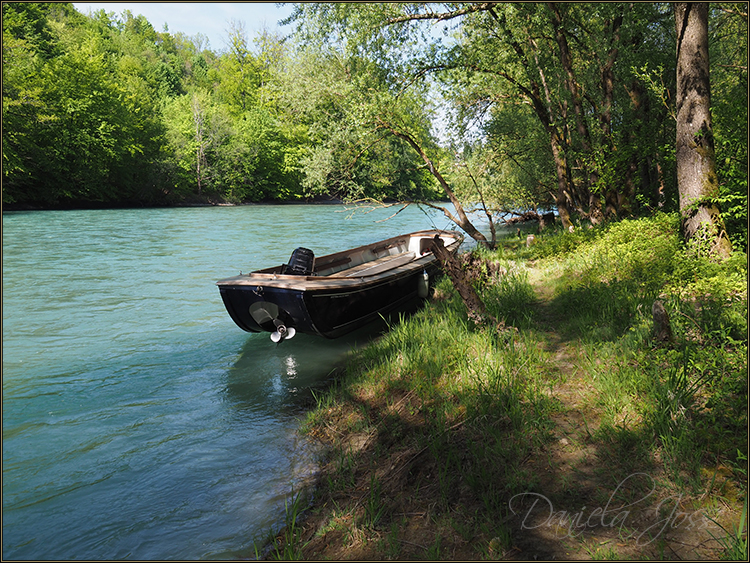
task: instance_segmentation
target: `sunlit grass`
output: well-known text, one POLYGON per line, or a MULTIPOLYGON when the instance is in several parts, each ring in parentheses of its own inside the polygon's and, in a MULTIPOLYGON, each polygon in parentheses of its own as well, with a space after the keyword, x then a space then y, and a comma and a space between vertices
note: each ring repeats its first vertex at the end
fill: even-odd
MULTIPOLYGON (((738 488, 747 488, 740 461, 747 458, 747 275, 745 263, 737 257, 722 265, 698 262, 681 247, 676 216, 662 215, 573 233, 542 234, 530 249, 515 241, 502 241, 498 251, 478 250, 484 261, 495 262, 497 275, 482 276, 476 287, 492 315, 503 321, 508 330, 473 326, 447 278, 438 282, 433 299, 416 314, 392 324, 387 332, 356 355, 329 391, 317 396, 318 408, 308 415, 305 428, 331 445, 331 467, 326 480, 327 493, 357 514, 357 539, 375 538, 391 556, 402 555, 411 544, 402 539, 404 506, 428 506, 446 515, 470 506, 476 557, 498 557, 512 542, 502 522, 512 494, 539 489, 543 481, 529 460, 538 468, 554 440, 558 420, 574 402, 582 424, 569 438, 578 449, 594 448, 586 464, 599 466, 599 478, 611 488, 634 472, 659 473, 659 489, 693 495, 709 489, 704 468, 724 464, 731 468, 738 488), (674 341, 660 344, 653 340, 651 310, 654 299, 661 299, 671 316, 674 341), (404 498, 393 498, 394 483, 399 483, 404 498), (564 387, 568 398, 556 397, 564 387)), ((441 524, 439 537, 421 547, 420 557, 442 556, 456 529, 441 524)), ((562 490, 544 492, 570 502, 577 487, 576 466, 556 478, 562 490)), ((610 558, 618 552, 594 549, 588 556, 610 558)))

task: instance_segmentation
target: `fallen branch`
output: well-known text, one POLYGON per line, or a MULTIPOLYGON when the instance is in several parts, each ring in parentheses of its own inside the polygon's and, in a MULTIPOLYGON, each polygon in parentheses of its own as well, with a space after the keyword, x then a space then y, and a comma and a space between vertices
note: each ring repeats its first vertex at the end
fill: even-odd
POLYGON ((506 329, 503 322, 498 320, 487 311, 484 303, 474 289, 471 280, 461 266, 460 262, 446 249, 441 238, 437 234, 433 240, 432 249, 443 270, 450 277, 454 287, 461 297, 467 309, 469 319, 477 326, 488 325, 495 325, 500 332, 506 329))

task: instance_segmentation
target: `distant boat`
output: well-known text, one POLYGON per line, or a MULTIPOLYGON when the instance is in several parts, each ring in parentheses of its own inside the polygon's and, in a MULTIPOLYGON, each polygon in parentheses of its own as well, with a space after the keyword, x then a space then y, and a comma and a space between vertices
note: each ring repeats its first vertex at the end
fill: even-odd
POLYGON ((463 240, 463 235, 455 231, 425 230, 391 238, 356 248, 318 257, 311 250, 300 247, 293 251, 289 263, 216 281, 227 310, 236 324, 247 332, 270 332, 272 341, 279 342, 291 338, 298 332, 332 338, 337 338, 405 305, 418 297, 427 298, 430 282, 439 271, 439 264, 432 250, 435 237, 439 237, 448 251, 455 253, 463 240))

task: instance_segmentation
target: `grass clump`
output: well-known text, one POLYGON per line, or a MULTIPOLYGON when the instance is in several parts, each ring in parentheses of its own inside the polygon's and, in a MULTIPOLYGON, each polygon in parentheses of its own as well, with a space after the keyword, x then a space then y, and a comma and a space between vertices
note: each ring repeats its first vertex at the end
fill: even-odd
POLYGON ((690 544, 687 529, 676 543, 643 522, 675 507, 730 529, 746 494, 747 428, 747 269, 743 254, 719 265, 691 255, 680 240, 678 217, 664 214, 570 233, 541 234, 529 249, 514 239, 503 240, 497 252, 478 249, 466 263, 478 270, 473 283, 491 314, 510 330, 474 326, 447 278, 440 281, 430 302, 414 316, 403 319, 356 356, 306 419, 306 431, 329 444, 330 453, 309 529, 299 536, 305 558, 529 558, 534 557, 651 558, 670 552, 682 558, 717 558, 726 552, 717 540, 709 547, 707 532, 690 544), (638 505, 642 519, 623 517, 618 529, 585 513, 594 507, 638 505), (655 341, 651 311, 656 299, 663 302, 672 322, 672 342, 655 341), (555 511, 554 526, 537 513, 534 528, 516 511, 534 508, 515 500, 543 498, 555 511))
MULTIPOLYGON (((352 361, 334 389, 320 401, 321 408, 310 414, 305 426, 310 433, 326 440, 332 448, 328 466, 335 478, 322 484, 320 493, 339 506, 348 506, 373 547, 379 538, 392 556, 445 557, 445 537, 455 537, 459 510, 463 529, 477 530, 483 526, 494 534, 479 546, 464 540, 466 553, 476 557, 498 533, 495 516, 507 513, 508 496, 526 490, 535 477, 523 465, 530 455, 549 438, 550 415, 556 405, 545 392, 544 352, 528 339, 511 338, 487 328, 475 331, 452 292, 448 279, 442 279, 436 289, 436 299, 413 317, 392 326, 389 331, 352 361), (428 523, 438 519, 438 535, 424 542, 400 537, 403 515, 417 514, 428 523), (361 421, 354 430, 347 421, 353 417, 361 421)), ((516 286, 526 283, 520 273, 517 281, 493 288, 493 298, 500 303, 504 292, 513 297, 523 294, 516 286)), ((342 546, 354 549, 353 543, 341 536, 342 546)))

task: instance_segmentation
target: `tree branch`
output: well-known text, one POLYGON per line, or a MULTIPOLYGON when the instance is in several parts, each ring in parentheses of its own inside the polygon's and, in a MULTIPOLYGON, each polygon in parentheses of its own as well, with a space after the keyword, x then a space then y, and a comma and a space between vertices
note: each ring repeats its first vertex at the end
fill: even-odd
POLYGON ((448 12, 440 13, 430 12, 422 14, 410 14, 387 19, 386 25, 409 22, 410 21, 425 20, 444 21, 460 17, 472 13, 483 11, 491 11, 496 4, 495 2, 489 2, 478 4, 472 4, 460 9, 448 12))

